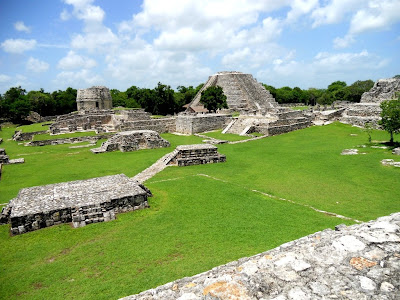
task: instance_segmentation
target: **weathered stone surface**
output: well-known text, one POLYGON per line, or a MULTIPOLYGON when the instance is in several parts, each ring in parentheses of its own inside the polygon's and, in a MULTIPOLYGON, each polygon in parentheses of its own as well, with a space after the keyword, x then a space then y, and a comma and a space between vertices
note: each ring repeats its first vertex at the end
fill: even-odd
POLYGON ((383 159, 381 162, 381 164, 385 166, 389 166, 400 167, 400 162, 397 162, 392 159, 383 159))
POLYGON ((341 155, 355 155, 359 154, 358 151, 358 149, 344 149, 341 153, 341 155))
POLYGON ((16 198, 12 199, 6 207, 4 207, 0 216, 0 223, 11 223, 11 235, 23 233, 58 224, 72 222, 74 227, 80 227, 88 224, 106 221, 115 219, 115 214, 121 212, 131 211, 148 207, 147 197, 151 195, 150 191, 136 181, 122 174, 84 180, 80 180, 21 189, 16 198))
POLYGON ((180 114, 176 119, 176 132, 184 134, 192 134, 209 131, 225 128, 224 127, 228 124, 231 119, 231 115, 225 114, 214 114, 192 115, 184 115, 180 114))
POLYGON ((394 148, 392 152, 392 154, 396 155, 400 155, 400 147, 396 148, 394 148))
POLYGON ((84 142, 96 143, 98 140, 103 139, 109 138, 113 135, 97 135, 95 136, 87 136, 68 138, 61 138, 44 140, 32 141, 25 144, 25 146, 40 146, 53 145, 70 144, 84 142))
POLYGON ((260 83, 250 74, 245 74, 240 72, 233 71, 229 72, 219 72, 209 77, 205 84, 196 95, 192 102, 189 105, 187 112, 196 111, 191 108, 200 107, 204 107, 200 102, 201 96, 201 92, 212 86, 218 86, 222 87, 223 91, 227 98, 227 102, 229 109, 237 111, 264 111, 278 106, 270 92, 264 88, 264 86, 260 83))
POLYGON ((77 107, 78 111, 92 110, 96 110, 111 109, 112 107, 112 100, 111 95, 109 89, 103 86, 95 86, 85 89, 78 89, 77 94, 77 107))
POLYGON ((23 132, 19 130, 20 131, 15 131, 14 135, 13 135, 12 139, 16 141, 21 141, 32 140, 35 135, 38 135, 47 133, 48 131, 44 130, 46 131, 27 132, 23 132))
POLYGON ((209 271, 191 277, 187 277, 141 293, 123 298, 127 300, 196 299, 301 299, 399 299, 400 291, 400 212, 370 222, 351 226, 338 226, 336 232, 328 229, 285 244, 263 253, 247 258, 243 258, 215 268, 209 271), (374 241, 364 238, 368 236, 385 236, 387 233, 393 237, 374 241))
POLYGON ((396 93, 400 91, 400 78, 389 78, 387 79, 380 79, 376 81, 374 85, 370 91, 363 93, 360 103, 381 103, 382 101, 394 99, 396 97, 396 93))
POLYGON ((135 131, 126 131, 118 133, 113 136, 103 143, 102 143, 101 147, 90 149, 94 153, 100 153, 113 151, 118 150, 122 152, 134 151, 144 149, 150 149, 168 147, 170 146, 170 143, 166 140, 160 137, 160 136, 157 132, 149 130, 139 130, 135 131))
POLYGON ((195 144, 193 145, 185 145, 177 146, 176 150, 177 152, 176 156, 169 162, 169 164, 181 166, 186 166, 202 164, 213 163, 226 162, 226 156, 222 155, 217 152, 217 147, 213 145, 209 144, 195 144))

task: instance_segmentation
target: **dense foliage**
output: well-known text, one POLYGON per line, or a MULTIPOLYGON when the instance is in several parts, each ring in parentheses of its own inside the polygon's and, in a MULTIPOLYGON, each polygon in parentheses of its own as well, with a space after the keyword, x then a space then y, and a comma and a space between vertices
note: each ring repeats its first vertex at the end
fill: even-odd
POLYGON ((400 133, 400 95, 397 100, 383 101, 380 106, 382 110, 381 113, 381 118, 382 118, 379 122, 379 123, 390 135, 390 143, 393 143, 394 140, 393 135, 399 133, 400 133))
POLYGON ((201 92, 201 99, 200 101, 205 107, 209 112, 216 112, 218 108, 219 109, 228 108, 227 102, 226 101, 227 97, 224 94, 222 87, 218 86, 211 86, 201 92))
POLYGON ((332 83, 325 89, 310 88, 307 90, 303 90, 298 87, 292 88, 286 86, 281 88, 276 88, 269 85, 263 85, 274 97, 277 102, 281 104, 290 103, 303 103, 307 105, 313 105, 318 104, 325 105, 329 105, 336 101, 341 101, 360 102, 361 97, 364 92, 368 91, 373 87, 374 83, 372 80, 367 80, 363 81, 357 81, 349 86, 343 81, 336 81, 332 83))

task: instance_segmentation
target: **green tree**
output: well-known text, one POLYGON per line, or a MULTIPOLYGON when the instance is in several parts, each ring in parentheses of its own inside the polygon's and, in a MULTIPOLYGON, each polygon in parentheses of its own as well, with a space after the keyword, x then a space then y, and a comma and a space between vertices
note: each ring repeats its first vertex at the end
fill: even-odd
POLYGON ((56 103, 49 93, 45 93, 43 89, 39 90, 41 91, 32 91, 28 92, 27 97, 28 101, 29 101, 31 106, 31 110, 37 112, 39 115, 44 116, 50 116, 55 114, 56 110, 56 103))
POLYGON ((355 82, 351 85, 344 88, 345 95, 344 96, 344 100, 354 102, 360 102, 362 94, 368 91, 373 87, 374 83, 372 80, 366 80, 364 81, 357 81, 355 82))
POLYGON ((77 96, 77 90, 70 87, 69 87, 64 91, 60 90, 52 92, 52 98, 54 99, 56 106, 56 114, 59 115, 66 114, 77 110, 76 98, 77 96))
POLYGON ((128 98, 126 93, 124 92, 122 92, 117 89, 111 89, 110 92, 112 99, 113 108, 114 107, 119 107, 117 106, 127 107, 126 104, 127 98, 128 98))
POLYGON ((269 91, 276 100, 276 88, 270 85, 263 84, 263 85, 265 88, 265 89, 269 91))
POLYGON ((219 109, 228 108, 228 106, 226 100, 227 99, 223 92, 222 87, 218 86, 210 86, 201 93, 201 97, 200 101, 210 113, 212 111, 216 112, 218 108, 219 109))
POLYGON ((399 133, 400 131, 400 97, 396 100, 387 100, 382 102, 380 106, 382 110, 381 113, 381 119, 379 123, 390 135, 390 143, 393 143, 394 140, 393 135, 399 133))
POLYGON ((31 106, 26 96, 26 90, 21 88, 21 86, 17 87, 13 87, 8 90, 4 95, 1 102, 1 109, 2 117, 10 120, 15 123, 22 123, 26 116, 28 116, 31 109, 31 106))
POLYGON ((291 88, 287 86, 277 89, 276 90, 276 94, 275 99, 278 103, 282 104, 283 103, 293 103, 294 101, 294 97, 292 88, 291 88))
POLYGON ((155 114, 162 115, 173 114, 176 108, 174 96, 174 92, 169 85, 165 85, 159 82, 157 86, 154 90, 155 99, 155 103, 154 108, 152 113, 155 114))

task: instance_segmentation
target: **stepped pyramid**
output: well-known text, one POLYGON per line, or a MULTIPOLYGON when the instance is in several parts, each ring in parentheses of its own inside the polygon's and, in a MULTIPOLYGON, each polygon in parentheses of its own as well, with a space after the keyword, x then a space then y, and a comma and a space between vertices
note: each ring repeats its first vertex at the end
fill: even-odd
POLYGON ((201 92, 212 86, 218 86, 222 87, 223 91, 227 98, 227 102, 229 109, 236 111, 245 111, 249 112, 254 111, 264 111, 276 108, 278 105, 269 91, 265 89, 263 85, 255 80, 252 75, 234 71, 230 71, 228 72, 219 72, 209 77, 207 81, 202 88, 196 95, 192 102, 188 105, 187 112, 193 112, 204 111, 204 107, 200 102, 201 96, 201 92))

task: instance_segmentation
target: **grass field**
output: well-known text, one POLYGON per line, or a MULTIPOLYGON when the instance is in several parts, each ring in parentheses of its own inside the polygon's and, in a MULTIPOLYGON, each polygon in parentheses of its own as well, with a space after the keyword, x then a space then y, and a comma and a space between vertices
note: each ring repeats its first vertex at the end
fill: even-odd
MULTIPOLYGON (((6 299, 113 299, 135 293, 182 277, 196 274, 221 264, 270 249, 290 240, 342 223, 352 223, 312 210, 305 205, 365 221, 400 210, 400 168, 381 166, 380 159, 394 158, 389 149, 359 148, 366 155, 340 156, 341 150, 367 143, 367 134, 356 127, 335 123, 328 126, 313 127, 282 135, 234 145, 218 145, 219 151, 227 156, 227 163, 184 167, 169 167, 145 183, 155 195, 150 200, 151 209, 117 215, 117 220, 74 229, 67 225, 56 226, 13 237, 9 237, 9 225, 0 226, 0 297, 6 299), (295 204, 277 198, 291 199, 295 204)), ((6 165, 0 183, 0 204, 9 201, 23 187, 122 173, 132 177, 178 145, 201 142, 202 138, 190 136, 161 135, 172 143, 170 148, 123 153, 117 152, 94 155, 87 149, 69 149, 69 145, 26 147, 8 140, 15 128, 4 128, 0 135, 6 141, 2 144, 11 158, 25 157, 26 163, 19 165, 6 165)), ((375 131, 371 134, 374 140, 389 140, 386 132, 375 131)))

